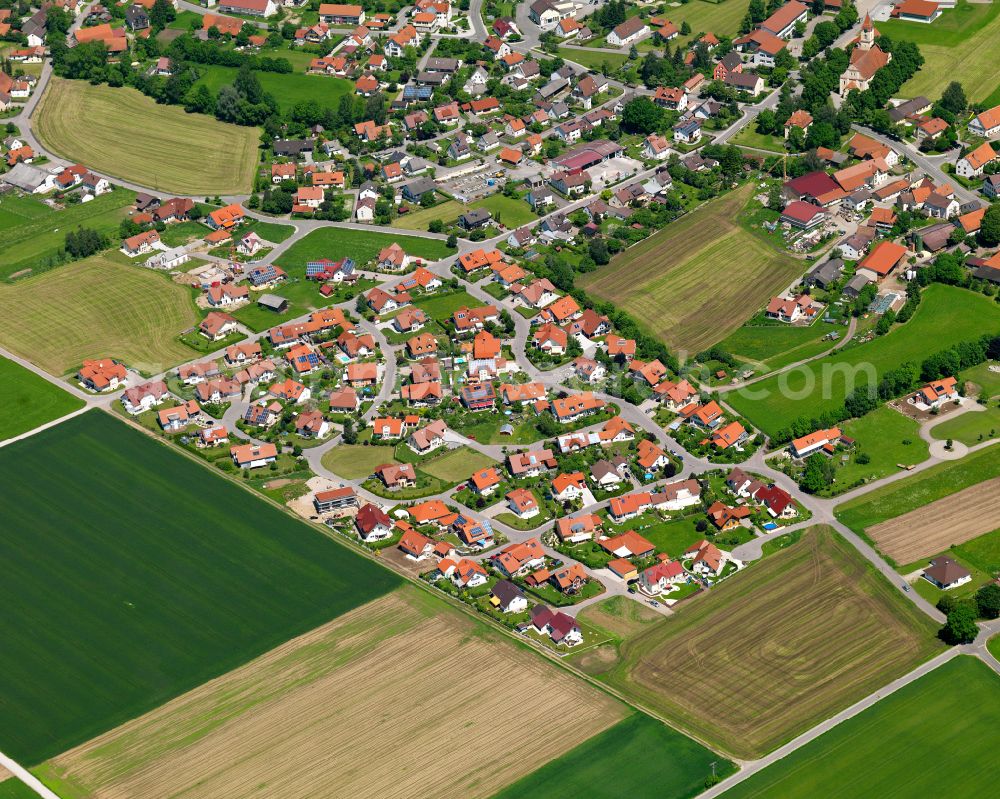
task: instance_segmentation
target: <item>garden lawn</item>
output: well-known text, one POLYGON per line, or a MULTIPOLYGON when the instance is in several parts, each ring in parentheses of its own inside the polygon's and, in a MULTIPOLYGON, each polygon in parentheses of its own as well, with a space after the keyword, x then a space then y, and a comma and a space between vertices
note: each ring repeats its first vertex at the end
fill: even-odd
POLYGON ((344 479, 354 480, 367 477, 373 473, 376 468, 384 464, 396 464, 400 462, 394 457, 393 446, 367 446, 359 444, 349 444, 339 443, 322 455, 322 465, 344 479))
POLYGON ((694 543, 704 538, 706 533, 695 530, 695 523, 698 518, 692 517, 677 519, 643 528, 639 531, 641 535, 653 544, 659 552, 664 552, 674 558, 678 558, 684 551, 694 543))
POLYGON ((877 383, 881 375, 907 361, 919 364, 930 355, 960 342, 1000 331, 1000 308, 991 298, 959 288, 936 284, 925 288, 919 308, 908 322, 866 344, 854 346, 726 395, 727 402, 754 425, 772 436, 799 417, 814 418, 841 407, 851 384, 877 383), (866 374, 874 371, 874 380, 868 380, 866 374))
POLYGON ((323 259, 339 260, 351 256, 360 268, 375 260, 382 249, 396 241, 410 256, 427 260, 440 260, 455 252, 447 247, 444 240, 412 236, 403 236, 386 233, 329 226, 314 230, 291 246, 286 252, 276 259, 283 268, 292 275, 304 276, 306 262, 323 259))
POLYGON ((0 479, 5 487, 5 518, 0 530, 0 557, 6 565, 0 600, 6 610, 0 622, 0 694, 5 698, 0 723, 0 750, 29 767, 165 702, 399 585, 398 577, 336 543, 188 457, 100 411, 92 411, 0 450, 0 479))
POLYGON ((469 479, 474 472, 495 464, 494 460, 481 452, 462 446, 448 451, 442 454, 433 453, 430 459, 416 464, 417 468, 433 477, 448 483, 458 483, 469 479))
POLYGON ((892 519, 976 484, 1000 475, 1000 446, 993 445, 954 461, 940 463, 914 476, 882 487, 837 507, 836 515, 839 520, 858 533, 887 520, 892 519))
POLYGON ((581 65, 590 70, 601 70, 606 61, 614 70, 620 68, 627 60, 627 53, 609 52, 598 50, 579 49, 564 47, 560 47, 557 54, 564 59, 581 65))
POLYGON ((62 375, 78 367, 84 359, 113 357, 147 374, 156 374, 196 356, 195 351, 180 342, 177 336, 199 320, 189 289, 173 282, 164 274, 120 263, 98 255, 10 285, 0 284, 0 345, 55 375, 62 375))
POLYGON ((931 25, 893 21, 878 24, 881 32, 884 24, 892 28, 892 36, 917 42, 925 61, 922 67, 901 89, 899 95, 906 97, 924 95, 932 99, 938 98, 951 80, 961 82, 970 102, 982 102, 998 87, 995 66, 995 49, 1000 31, 1000 6, 996 4, 964 4, 960 7, 945 12, 931 25))
POLYGON ((462 289, 461 291, 444 294, 430 294, 419 297, 414 300, 413 305, 422 309, 427 316, 440 323, 451 318, 454 312, 461 307, 475 308, 483 305, 480 301, 462 289))
MULTIPOLYGON (((1000 372, 990 370, 990 366, 997 367, 997 362, 991 361, 971 368, 961 372, 959 376, 961 380, 974 382, 977 386, 980 396, 986 400, 1000 395, 1000 372)), ((970 395, 975 392, 967 391, 970 395)))
MULTIPOLYGON (((264 91, 274 96, 282 110, 286 112, 298 103, 315 102, 322 107, 337 108, 341 97, 353 94, 354 89, 352 81, 330 76, 304 74, 304 72, 280 73, 257 71, 256 74, 264 91)), ((215 65, 199 65, 199 70, 204 73, 195 85, 206 85, 216 96, 220 88, 233 84, 238 71, 238 68, 215 65)), ((273 57, 286 57, 286 52, 273 53, 273 57)))
POLYGON ((13 361, 0 357, 0 440, 6 440, 68 414, 83 407, 83 401, 13 361))
POLYGON ((834 456, 836 468, 835 482, 830 493, 837 494, 842 493, 863 482, 870 482, 900 471, 897 464, 912 465, 925 461, 929 455, 929 445, 919 436, 919 423, 884 405, 863 417, 851 421, 842 426, 843 433, 856 441, 854 451, 849 454, 850 460, 845 464, 840 461, 840 455, 834 456), (871 459, 868 464, 857 464, 856 458, 862 452, 871 459))
POLYGON ((128 207, 134 202, 135 193, 126 189, 118 188, 87 203, 67 204, 63 210, 54 210, 35 197, 10 194, 0 197, 0 279, 8 280, 13 276, 20 277, 29 273, 40 273, 59 264, 58 254, 64 249, 66 233, 79 227, 90 228, 110 237, 117 233, 120 221, 126 216, 128 207))
POLYGON ((730 140, 732 144, 745 147, 773 152, 781 154, 786 152, 785 141, 782 137, 771 134, 763 134, 756 131, 752 123, 745 127, 735 136, 730 140))
POLYGON ((985 663, 974 657, 958 656, 846 721, 723 794, 724 799, 763 799, 770 796, 785 799, 811 799, 822 796, 835 796, 839 799, 906 799, 939 791, 945 778, 948 795, 958 797, 989 795, 996 787, 996 752, 1000 742, 1000 679, 985 663), (947 776, 942 775, 942 754, 947 752, 947 776))
POLYGON ((995 405, 990 405, 982 411, 968 411, 952 419, 947 419, 931 429, 931 436, 937 440, 946 440, 951 439, 972 446, 984 440, 995 437, 1000 429, 1000 409, 995 405))
POLYGON ((258 128, 224 124, 206 115, 188 114, 179 106, 161 105, 132 88, 117 88, 52 77, 34 116, 36 136, 48 149, 66 158, 79 161, 96 171, 165 192, 214 195, 241 194, 249 191, 257 164, 258 128))
POLYGON ((484 208, 490 211, 496 220, 511 229, 533 222, 537 217, 524 199, 510 198, 500 192, 473 202, 467 207, 471 209, 484 208))
POLYGON ((595 736, 495 795, 494 799, 519 799, 526 796, 545 799, 578 795, 598 799, 617 799, 626 795, 632 799, 679 799, 700 793, 713 769, 721 777, 734 771, 734 765, 719 757, 703 746, 643 713, 636 713, 595 736))
POLYGON ((814 356, 834 346, 836 342, 823 340, 823 336, 831 332, 832 327, 819 323, 806 327, 783 325, 778 326, 762 325, 744 325, 719 342, 719 346, 740 360, 748 362, 761 373, 775 370, 788 364, 814 356))
POLYGON ((954 553, 974 567, 990 575, 1000 573, 1000 530, 996 530, 951 548, 954 553))
POLYGON ((773 295, 806 271, 807 264, 775 249, 769 242, 739 224, 738 218, 752 198, 754 186, 750 184, 705 204, 613 258, 609 264, 581 277, 578 285, 596 297, 613 302, 633 316, 644 328, 674 349, 689 354, 703 350, 736 330, 773 295))
POLYGON ((431 208, 424 208, 417 204, 408 206, 411 210, 404 214, 399 215, 392 223, 394 227, 411 230, 427 231, 430 221, 439 220, 447 225, 453 223, 463 211, 464 206, 459 202, 452 200, 446 200, 431 208))

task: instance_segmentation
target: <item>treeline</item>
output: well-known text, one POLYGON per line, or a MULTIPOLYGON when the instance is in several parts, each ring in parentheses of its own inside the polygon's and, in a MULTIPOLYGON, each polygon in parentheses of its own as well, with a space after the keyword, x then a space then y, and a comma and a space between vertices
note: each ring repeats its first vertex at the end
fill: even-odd
POLYGON ((778 431, 772 443, 781 444, 819 429, 832 427, 842 422, 854 418, 859 418, 876 409, 883 403, 914 391, 926 382, 954 375, 963 370, 990 360, 1000 357, 1000 334, 985 334, 977 339, 964 341, 928 357, 920 365, 910 362, 906 362, 884 374, 876 386, 866 384, 855 389, 848 395, 840 408, 826 412, 816 417, 800 417, 786 427, 778 431))

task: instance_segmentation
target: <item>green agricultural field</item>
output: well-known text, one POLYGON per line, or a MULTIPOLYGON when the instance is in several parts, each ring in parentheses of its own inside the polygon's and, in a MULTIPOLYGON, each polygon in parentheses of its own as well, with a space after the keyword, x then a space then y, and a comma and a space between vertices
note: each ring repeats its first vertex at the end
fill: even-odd
POLYGON ((932 437, 938 440, 946 440, 951 439, 971 446, 993 437, 1000 435, 1000 407, 994 404, 989 406, 982 411, 972 411, 966 412, 952 419, 947 419, 932 429, 931 433, 932 437))
POLYGON ((942 755, 947 752, 947 794, 957 797, 989 795, 996 787, 996 752, 1000 742, 1000 703, 996 702, 1000 684, 997 675, 980 659, 960 655, 846 721, 723 794, 724 799, 812 799, 823 796, 845 799, 902 799, 934 793, 942 789, 942 755))
POLYGON ((195 351, 180 342, 177 335, 196 324, 199 318, 189 289, 173 282, 164 274, 123 264, 99 255, 8 285, 0 284, 0 316, 5 322, 0 328, 0 345, 55 375, 62 375, 75 368, 85 359, 108 357, 117 358, 148 374, 155 374, 197 356, 195 351))
POLYGON ((618 661, 592 664, 590 669, 598 678, 681 727, 741 758, 757 758, 907 671, 940 650, 933 624, 900 595, 850 544, 827 528, 812 528, 796 543, 749 567, 745 573, 728 579, 665 620, 622 642, 618 661), (715 700, 706 706, 703 692, 709 684, 715 700))
POLYGON ((325 258, 337 261, 344 257, 351 257, 361 266, 375 260, 382 249, 396 241, 410 256, 427 260, 439 260, 455 253, 445 245, 445 240, 413 236, 402 236, 386 233, 329 226, 314 230, 298 241, 276 260, 291 275, 304 275, 306 262, 325 258))
POLYGON ((772 436, 800 416, 816 418, 824 412, 840 408, 848 392, 849 382, 866 383, 866 370, 879 376, 907 361, 918 363, 934 352, 945 349, 959 342, 1000 331, 1000 308, 991 298, 956 287, 935 284, 925 288, 921 304, 911 320, 869 343, 852 347, 726 395, 727 402, 759 428, 772 436))
POLYGON ((10 194, 0 198, 0 279, 25 276, 30 273, 38 274, 58 264, 58 254, 65 248, 65 233, 80 227, 87 227, 109 236, 116 234, 121 220, 126 216, 128 207, 134 202, 135 192, 120 188, 86 203, 67 205, 61 210, 54 210, 35 197, 10 194))
POLYGON ((739 360, 747 363, 761 374, 781 368, 789 364, 815 356, 831 348, 836 343, 822 338, 836 328, 820 323, 816 323, 808 327, 785 325, 744 325, 719 342, 719 346, 733 355, 739 360))
MULTIPOLYGON (((288 111, 296 104, 306 102, 315 102, 324 107, 337 108, 340 98, 353 93, 354 87, 351 81, 330 76, 304 74, 304 72, 280 73, 257 71, 256 74, 264 91, 274 96, 283 111, 288 111)), ((232 85, 238 72, 237 68, 214 65, 210 66, 199 65, 199 70, 204 73, 195 85, 205 85, 215 94, 224 86, 232 85)), ((278 57, 286 57, 286 52, 272 54, 278 57)))
POLYGON ((8 439, 68 414, 83 407, 83 401, 49 382, 29 370, 10 360, 0 357, 0 440, 8 439))
POLYGON ((0 554, 7 568, 0 595, 5 612, 0 623, 0 693, 5 699, 0 720, 0 750, 26 765, 37 764, 147 711, 399 585, 398 577, 348 550, 182 454, 102 412, 93 411, 0 450, 0 479, 5 487, 5 518, 0 530, 0 554))
POLYGON ((775 249, 770 243, 740 225, 737 218, 751 200, 754 188, 750 183, 743 188, 709 202, 612 259, 611 263, 580 278, 579 285, 594 296, 610 301, 632 314, 643 326, 673 348, 689 353, 698 352, 733 332, 774 294, 806 270, 807 264, 775 249), (718 280, 720 265, 725 269, 725 280, 718 280))
POLYGON ((117 88, 52 77, 34 116, 35 132, 46 148, 66 158, 79 161, 98 172, 131 181, 158 191, 185 194, 227 195, 249 192, 257 162, 259 129, 225 124, 205 115, 185 113, 179 106, 161 105, 131 88, 117 88))
POLYGON ((978 387, 975 391, 969 388, 966 392, 970 395, 978 392, 980 397, 987 399, 1000 396, 1000 372, 992 371, 990 367, 998 367, 997 362, 990 361, 961 372, 959 376, 961 380, 971 382, 978 387))
POLYGON ((1000 446, 993 445, 958 460, 938 464, 912 477, 882 487, 837 507, 836 512, 837 518, 857 533, 887 520, 892 519, 981 482, 1000 475, 1000 446))
POLYGON ((898 464, 912 465, 925 461, 929 455, 929 445, 919 436, 919 423, 890 408, 883 406, 861 418, 850 421, 843 426, 843 433, 857 442, 848 462, 843 464, 838 455, 835 460, 836 464, 835 482, 828 495, 844 493, 862 482, 870 482, 900 471, 898 464), (871 459, 868 464, 860 464, 856 462, 857 455, 863 453, 871 459))
POLYGON ((733 764, 719 757, 701 745, 645 714, 636 713, 499 792, 493 799, 515 799, 526 796, 544 799, 577 795, 597 799, 615 799, 626 796, 636 799, 679 799, 699 794, 713 769, 722 778, 734 770, 733 764))
POLYGON ((37 799, 38 794, 21 781, 15 778, 11 778, 0 782, 0 799, 37 799))
POLYGON ((954 10, 943 10, 942 16, 929 25, 893 20, 878 23, 878 29, 894 38, 907 39, 918 44, 925 61, 920 71, 903 86, 900 92, 901 96, 910 97, 924 95, 933 100, 938 98, 950 81, 960 81, 970 101, 981 102, 997 88, 997 78, 995 68, 995 47, 1000 31, 1000 7, 996 4, 970 4, 963 0, 954 10))

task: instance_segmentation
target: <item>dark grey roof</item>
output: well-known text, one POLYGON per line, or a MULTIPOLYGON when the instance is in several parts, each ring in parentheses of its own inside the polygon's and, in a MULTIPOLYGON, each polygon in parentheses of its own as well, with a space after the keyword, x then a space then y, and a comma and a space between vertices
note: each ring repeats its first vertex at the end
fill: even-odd
POLYGON ((524 596, 523 592, 518 586, 507 580, 499 580, 491 590, 492 594, 500 601, 501 605, 505 607, 509 605, 511 601, 524 596))

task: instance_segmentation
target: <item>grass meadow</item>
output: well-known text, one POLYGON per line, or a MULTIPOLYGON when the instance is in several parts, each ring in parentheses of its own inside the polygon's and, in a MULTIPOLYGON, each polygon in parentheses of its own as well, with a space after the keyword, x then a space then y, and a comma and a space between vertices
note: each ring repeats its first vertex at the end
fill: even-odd
POLYGON ((983 102, 997 87, 995 47, 1000 31, 1000 7, 996 4, 974 4, 961 0, 955 9, 943 9, 942 15, 930 25, 894 20, 878 23, 879 31, 885 33, 894 39, 904 39, 917 43, 925 61, 919 72, 901 88, 900 95, 904 97, 923 95, 933 100, 938 99, 950 81, 961 82, 970 102, 983 102))
POLYGON ((187 113, 177 106, 161 105, 132 88, 118 88, 53 77, 35 113, 35 131, 40 141, 50 150, 64 157, 82 162, 97 172, 151 187, 155 190, 183 194, 229 195, 249 192, 257 162, 258 128, 225 124, 205 115, 187 113))
POLYGON ((758 758, 940 651, 932 624, 898 594, 851 546, 827 528, 813 528, 794 544, 748 568, 747 573, 723 583, 683 607, 663 624, 653 625, 620 644, 620 660, 597 677, 701 738, 740 758, 758 758), (713 700, 706 704, 705 690, 712 692, 713 700))
POLYGON ((933 428, 931 434, 934 439, 946 441, 950 439, 972 446, 997 435, 1000 431, 1000 408, 995 404, 991 404, 982 411, 967 412, 952 419, 947 419, 933 428))
POLYGON ((197 356, 195 351, 180 342, 176 336, 198 322, 199 317, 188 288, 171 282, 165 275, 123 264, 98 255, 10 284, 0 284, 0 315, 4 320, 0 333, 0 344, 54 375, 62 375, 76 368, 84 359, 108 357, 118 358, 149 375, 197 356))
POLYGON ((673 348, 691 355, 736 331, 767 299, 805 271, 806 263, 778 251, 769 243, 739 225, 736 219, 751 198, 754 187, 750 185, 709 202, 612 259, 611 263, 581 278, 580 286, 600 299, 613 301, 634 316, 646 329, 673 348))
POLYGON ((645 714, 637 713, 588 740, 498 793, 493 799, 517 799, 528 796, 544 799, 569 796, 585 796, 591 799, 615 799, 625 796, 635 799, 678 799, 695 795, 702 790, 714 763, 717 776, 724 777, 733 771, 734 766, 698 743, 645 714))
POLYGON ((77 410, 83 406, 83 401, 9 359, 0 357, 0 440, 8 439, 77 410))
MULTIPOLYGON (((310 75, 303 72, 294 72, 285 74, 259 71, 256 74, 264 91, 274 96, 282 110, 286 112, 298 103, 305 102, 315 102, 324 107, 337 108, 341 96, 353 94, 354 88, 352 81, 330 76, 310 75)), ((203 73, 195 85, 205 85, 216 95, 222 86, 232 85, 238 72, 237 68, 214 65, 209 66, 199 65, 199 70, 203 73)), ((287 57, 285 52, 273 54, 279 57, 287 57)))
POLYGON ((807 327, 784 325, 744 325, 719 342, 719 346, 733 355, 740 361, 748 363, 762 374, 819 354, 833 346, 835 342, 823 341, 823 336, 830 332, 832 328, 821 323, 815 323, 807 327))
POLYGON ((93 411, 0 450, 0 478, 5 486, 5 518, 0 530, 0 555, 6 566, 0 596, 5 612, 0 620, 0 695, 5 699, 0 720, 0 750, 26 765, 35 765, 143 713, 399 585, 398 577, 339 545, 178 452, 102 412, 93 411))
POLYGON ((134 201, 135 193, 120 187, 87 203, 68 205, 62 210, 54 210, 35 197, 10 194, 0 197, 0 280, 8 280, 13 276, 24 276, 28 273, 37 274, 57 265, 57 255, 65 247, 65 233, 82 226, 93 229, 105 235, 116 235, 121 220, 126 216, 127 209, 134 201))
POLYGON ((1000 330, 1000 307, 991 298, 959 288, 937 284, 926 287, 919 308, 908 322, 866 344, 850 346, 831 355, 760 382, 751 387, 726 394, 727 402, 759 428, 772 435, 800 416, 817 417, 826 411, 838 409, 846 398, 855 365, 870 364, 879 376, 907 361, 919 363, 929 355, 963 341, 1000 330))
POLYGON ((453 254, 452 250, 446 247, 444 240, 412 236, 401 236, 382 232, 336 227, 318 227, 290 247, 277 261, 290 275, 304 276, 306 262, 322 259, 338 260, 350 256, 361 267, 375 260, 381 250, 394 242, 398 243, 410 256, 427 260, 438 260, 453 254))
POLYGON ((940 791, 944 777, 948 795, 969 797, 989 794, 996 787, 996 752, 1000 742, 1000 705, 997 701, 1000 679, 986 664, 974 657, 958 656, 899 690, 724 793, 724 799, 763 799, 770 796, 785 799, 811 799, 822 796, 835 796, 839 799, 907 799, 940 791))

